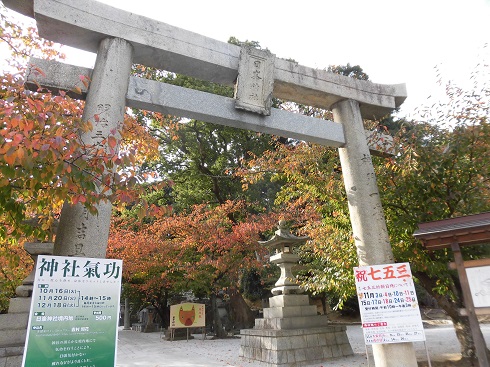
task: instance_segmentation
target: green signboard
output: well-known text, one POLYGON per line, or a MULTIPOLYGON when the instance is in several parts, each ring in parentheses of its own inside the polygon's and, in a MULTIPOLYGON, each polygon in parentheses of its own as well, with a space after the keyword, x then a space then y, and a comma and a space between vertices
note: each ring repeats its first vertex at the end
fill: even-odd
POLYGON ((42 255, 38 257, 23 362, 22 367, 47 367, 60 366, 83 367, 114 367, 115 363, 122 269, 122 260, 67 257, 42 255))

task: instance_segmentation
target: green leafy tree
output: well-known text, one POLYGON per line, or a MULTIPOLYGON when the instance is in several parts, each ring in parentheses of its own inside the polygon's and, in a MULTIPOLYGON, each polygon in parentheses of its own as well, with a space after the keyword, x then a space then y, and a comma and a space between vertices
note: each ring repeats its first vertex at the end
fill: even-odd
MULTIPOLYGON (((243 169, 239 173, 245 183, 252 183, 266 178, 265 174, 269 175, 273 181, 281 182, 281 188, 275 200, 276 205, 283 205, 296 214, 296 220, 300 230, 313 238, 300 248, 302 268, 297 277, 302 282, 302 286, 314 295, 322 297, 322 302, 327 297, 330 304, 336 308, 341 308, 346 300, 353 296, 354 282, 352 275, 352 268, 356 262, 356 250, 351 234, 351 228, 340 162, 336 149, 305 142, 287 140, 277 142, 276 146, 250 162, 247 169, 243 169)), ((286 103, 281 106, 286 109, 298 109, 302 114, 325 119, 332 119, 332 112, 309 106, 286 103)), ((329 66, 329 71, 356 78, 368 80, 368 76, 361 67, 348 65, 346 66, 329 66)))
MULTIPOLYGON (((465 90, 449 83, 446 87, 446 102, 421 109, 422 122, 404 122, 400 124, 400 131, 397 137, 400 149, 395 157, 378 165, 378 178, 380 186, 389 188, 383 193, 383 203, 389 223, 389 229, 396 258, 402 261, 409 261, 412 265, 413 273, 426 291, 436 299, 439 305, 452 319, 464 358, 474 358, 475 350, 467 317, 459 315, 459 309, 464 306, 459 280, 456 272, 448 270, 447 264, 454 259, 450 250, 442 250, 429 253, 412 237, 418 223, 490 211, 490 127, 489 123, 490 111, 490 90, 487 84, 480 85, 479 90, 465 90)), ((465 259, 475 259, 489 254, 485 247, 471 247, 464 250, 465 259)), ((490 83, 490 78, 486 77, 478 69, 474 76, 480 84, 485 80, 490 83)))
MULTIPOLYGON (((393 250, 397 261, 409 261, 420 283, 439 303, 453 319, 464 357, 474 357, 474 348, 467 320, 456 313, 462 303, 456 273, 447 271, 447 263, 452 260, 448 252, 428 253, 412 237, 418 223, 486 211, 490 209, 489 194, 489 101, 488 76, 475 75, 476 86, 469 91, 458 88, 452 84, 447 85, 447 102, 422 109, 425 113, 423 122, 410 122, 389 118, 383 121, 396 131, 397 154, 389 159, 373 157, 393 250)), ((305 287, 316 293, 327 292, 332 296, 339 298, 340 304, 355 294, 352 269, 357 263, 356 251, 353 242, 341 174, 341 168, 334 151, 314 144, 296 143, 286 148, 267 152, 250 163, 251 170, 243 176, 247 181, 254 180, 258 172, 274 172, 273 178, 282 177, 286 182, 276 200, 291 207, 311 208, 316 215, 306 221, 302 231, 314 238, 302 250, 303 271, 300 277, 305 287)), ((467 258, 477 258, 482 256, 482 249, 465 249, 467 258)))
MULTIPOLYGON (((234 175, 254 153, 259 155, 264 151, 271 148, 273 140, 270 135, 253 132, 195 120, 190 120, 143 111, 134 111, 137 117, 149 125, 153 134, 159 141, 161 154, 160 159, 142 167, 148 172, 157 172, 159 179, 172 181, 172 189, 170 193, 175 211, 179 212, 195 204, 204 203, 219 205, 229 200, 242 199, 250 203, 250 210, 264 210, 258 207, 253 208, 252 202, 262 199, 261 205, 271 209, 274 196, 278 189, 278 184, 271 184, 265 180, 244 191, 239 178, 234 175)), ((136 74, 167 83, 230 97, 234 96, 231 88, 185 76, 137 66, 134 70, 136 74)))
MULTIPOLYGON (((142 165, 141 172, 154 173, 157 180, 168 183, 163 189, 151 190, 146 199, 148 210, 138 205, 127 208, 155 230, 154 223, 162 224, 156 212, 163 207, 171 208, 173 216, 165 218, 165 228, 174 222, 189 228, 190 233, 182 234, 173 229, 168 229, 171 238, 162 237, 163 244, 177 241, 188 243, 192 231, 201 228, 199 247, 189 245, 179 256, 173 256, 173 265, 180 270, 170 272, 151 260, 156 257, 163 258, 171 246, 152 250, 153 258, 142 257, 142 261, 147 263, 148 271, 130 272, 127 279, 132 289, 140 288, 148 301, 151 291, 154 295, 191 290, 196 294, 207 294, 213 301, 219 292, 225 290, 233 293, 232 301, 244 305, 243 299, 238 291, 241 276, 247 267, 248 257, 255 257, 256 244, 247 243, 252 252, 240 250, 240 240, 236 241, 236 259, 242 258, 241 266, 227 256, 232 252, 212 249, 225 239, 215 239, 222 227, 231 239, 236 228, 254 227, 257 239, 262 230, 252 225, 251 218, 260 218, 262 213, 270 212, 274 205, 274 198, 280 184, 263 180, 244 189, 242 182, 235 174, 251 158, 271 148, 274 140, 271 136, 209 123, 144 111, 133 110, 134 116, 143 124, 148 126, 152 134, 159 142, 160 158, 142 165), (184 274, 185 283, 169 282, 169 286, 158 288, 152 279, 158 273, 165 274, 165 279, 169 279, 168 274, 184 274), (190 279, 189 274, 193 273, 193 264, 199 264, 199 276, 190 279), (196 223, 198 211, 205 211, 210 218, 202 218, 196 223), (212 218, 219 219, 221 224, 208 225, 212 218), (224 210, 230 207, 240 206, 240 210, 224 210), (206 245, 209 250, 201 251, 206 245), (135 281, 142 282, 136 287, 135 281), (133 276, 138 273, 138 280, 133 276)), ((133 71, 135 75, 179 86, 232 97, 232 88, 135 64, 133 71)), ((136 248, 146 246, 146 230, 139 229, 133 233, 134 237, 131 246, 136 248)), ((158 296, 162 311, 168 298, 158 296)), ((273 227, 270 221, 275 215, 267 215, 268 223, 273 227)), ((113 229, 116 233, 120 224, 115 224, 113 229)), ((216 326, 217 331, 222 332, 223 328, 216 326)))
POLYGON ((350 65, 350 63, 345 64, 347 65, 332 65, 327 68, 328 71, 331 72, 342 75, 350 77, 361 80, 369 80, 369 77, 359 65, 350 65))

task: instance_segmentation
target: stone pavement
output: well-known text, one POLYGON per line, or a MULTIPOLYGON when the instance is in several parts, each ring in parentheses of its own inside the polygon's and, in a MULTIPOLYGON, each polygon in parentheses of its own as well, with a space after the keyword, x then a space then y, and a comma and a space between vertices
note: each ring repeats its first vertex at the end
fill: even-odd
MULTIPOLYGON (((202 339, 200 334, 195 339, 178 341, 165 341, 159 332, 151 333, 143 333, 132 331, 125 331, 120 328, 118 340, 117 367, 231 367, 267 367, 265 363, 246 361, 238 356, 240 344, 240 338, 221 340, 202 339)), ((452 360, 459 360, 459 345, 451 324, 441 324, 436 326, 430 325, 425 329, 428 349, 431 361, 452 360)), ((332 360, 322 364, 310 365, 317 367, 323 366, 334 367, 365 367, 369 365, 366 356, 366 350, 360 325, 347 325, 347 333, 355 355, 347 358, 332 360)), ((427 355, 423 341, 414 343, 418 361, 427 361, 427 355)), ((486 341, 490 347, 490 325, 484 323, 481 327, 486 341)), ((371 348, 367 347, 370 357, 370 366, 374 366, 371 348)))

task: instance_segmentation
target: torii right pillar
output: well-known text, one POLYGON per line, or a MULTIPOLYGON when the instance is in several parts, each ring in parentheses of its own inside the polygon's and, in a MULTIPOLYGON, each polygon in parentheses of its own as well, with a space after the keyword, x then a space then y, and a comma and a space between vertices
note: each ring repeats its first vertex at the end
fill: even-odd
MULTIPOLYGON (((385 264, 394 262, 394 258, 390 243, 371 156, 367 145, 359 103, 353 100, 342 100, 332 106, 334 121, 343 124, 346 143, 339 151, 352 228, 360 266, 385 264)), ((393 344, 373 344, 373 354, 376 367, 417 367, 416 355, 412 343, 395 343, 393 344)))

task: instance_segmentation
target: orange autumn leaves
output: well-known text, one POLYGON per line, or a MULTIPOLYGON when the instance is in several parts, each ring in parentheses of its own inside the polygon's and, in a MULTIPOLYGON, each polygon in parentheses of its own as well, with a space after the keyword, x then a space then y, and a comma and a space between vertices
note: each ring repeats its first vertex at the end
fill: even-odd
MULTIPOLYGON (((158 154, 158 143, 149 134, 146 128, 138 124, 132 116, 126 115, 122 130, 111 135, 99 145, 88 146, 81 143, 79 134, 90 129, 90 123, 80 121, 84 103, 63 93, 55 95, 44 89, 30 90, 25 86, 25 76, 30 73, 43 71, 28 64, 27 57, 34 55, 49 59, 64 58, 53 44, 40 38, 33 27, 16 24, 5 15, 0 13, 0 42, 11 52, 4 65, 7 69, 0 77, 0 206, 4 209, 0 215, 0 223, 9 227, 9 236, 20 238, 26 231, 23 220, 36 217, 42 231, 48 231, 63 202, 82 203, 94 211, 94 204, 104 199, 122 202, 134 201, 138 195, 129 185, 145 178, 138 177, 139 167, 144 160, 153 160, 158 154), (101 146, 106 143, 110 149, 104 150, 101 146), (115 150, 121 135, 120 148, 115 150)), ((89 80, 81 75, 82 82, 87 85, 89 80)), ((0 232, 0 239, 4 238, 5 232, 0 232)))
POLYGON ((274 228, 279 218, 275 215, 254 215, 246 214, 246 204, 242 201, 229 201, 224 204, 213 208, 206 205, 195 205, 186 213, 158 216, 151 223, 143 224, 138 220, 124 219, 116 219, 110 234, 108 252, 109 256, 124 259, 124 278, 130 283, 138 283, 139 289, 149 291, 153 286, 180 289, 205 288, 212 290, 238 284, 242 270, 260 265, 258 259, 268 251, 260 247, 257 241, 261 239, 260 234, 274 228), (241 222, 235 222, 230 219, 230 214, 243 215, 241 222))

